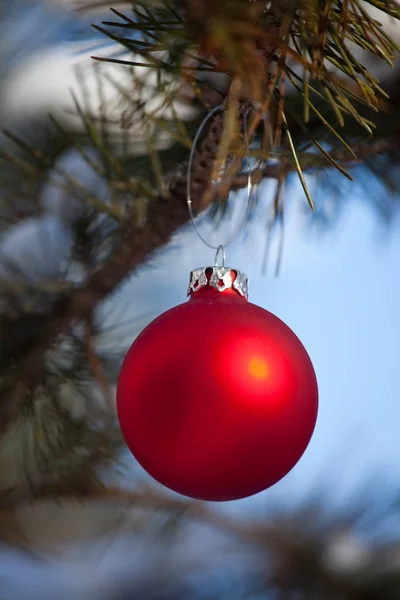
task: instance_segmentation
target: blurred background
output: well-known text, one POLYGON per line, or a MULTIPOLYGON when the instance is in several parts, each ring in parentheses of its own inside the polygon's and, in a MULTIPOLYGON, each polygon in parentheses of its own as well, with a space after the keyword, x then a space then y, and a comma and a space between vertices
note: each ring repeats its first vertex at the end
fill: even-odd
MULTIPOLYGON (((97 304, 88 343, 78 330, 50 357, 54 382, 35 393, 34 408, 2 436, 0 446, 0 599, 47 598, 121 600, 137 598, 271 598, 398 599, 400 595, 400 470, 398 366, 400 351, 400 249, 397 162, 378 154, 367 164, 352 165, 353 183, 328 170, 306 174, 316 207, 311 214, 296 174, 285 182, 285 217, 276 221, 273 210, 276 182, 267 178, 256 188, 257 202, 242 233, 228 250, 227 261, 250 276, 250 300, 277 315, 293 329, 309 352, 319 381, 320 407, 316 430, 305 455, 285 479, 256 497, 217 506, 193 502, 168 492, 149 479, 123 447, 114 415, 116 377, 125 352, 143 327, 163 311, 185 300, 189 271, 215 258, 189 225, 178 228, 171 241, 125 279, 114 294, 97 304), (65 425, 63 442, 58 444, 60 426, 51 410, 53 398, 74 413, 74 431, 65 425), (39 422, 57 440, 46 453, 37 452, 39 422), (82 351, 90 367, 81 373, 82 351), (99 427, 94 427, 91 417, 96 409, 99 427)), ((120 57, 123 50, 90 24, 113 19, 107 2, 83 11, 84 2, 3 0, 0 6, 0 124, 5 133, 0 142, 0 314, 14 325, 2 325, 0 359, 3 374, 17 344, 22 343, 48 309, 52 296, 85 280, 86 269, 96 267, 118 242, 117 225, 138 172, 148 172, 149 134, 158 152, 176 162, 169 128, 152 135, 131 105, 139 101, 145 110, 160 111, 167 122, 179 117, 193 132, 200 112, 190 97, 176 96, 172 108, 157 101, 152 75, 120 64, 93 62, 91 55, 120 57), (104 149, 115 157, 104 170, 93 123, 103 135, 104 149), (83 120, 79 105, 91 114, 92 125, 83 120), (124 166, 126 178, 116 176, 119 160, 124 166)), ((220 227, 210 218, 201 219, 201 229, 217 244, 232 232, 246 209, 247 193, 233 191, 220 227)), ((366 64, 388 88, 396 90, 398 71, 365 56, 366 64)), ((389 34, 400 43, 400 32, 393 18, 380 18, 389 34)), ((119 11, 130 14, 130 3, 116 3, 119 11)))

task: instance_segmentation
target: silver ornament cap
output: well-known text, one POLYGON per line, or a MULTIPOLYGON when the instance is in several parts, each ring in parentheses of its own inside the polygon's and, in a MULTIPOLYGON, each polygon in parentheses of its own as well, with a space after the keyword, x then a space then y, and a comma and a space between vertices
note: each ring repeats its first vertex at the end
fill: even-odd
POLYGON ((245 299, 248 300, 248 277, 242 272, 234 268, 222 266, 208 266, 192 270, 190 274, 190 280, 187 295, 192 295, 202 288, 207 286, 211 287, 221 293, 228 289, 232 289, 245 299))

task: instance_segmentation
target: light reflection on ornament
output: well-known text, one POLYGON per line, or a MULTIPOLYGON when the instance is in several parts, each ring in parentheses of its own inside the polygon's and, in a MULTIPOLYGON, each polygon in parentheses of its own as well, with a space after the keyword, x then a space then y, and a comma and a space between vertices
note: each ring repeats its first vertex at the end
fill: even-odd
POLYGON ((267 379, 269 374, 269 367, 265 360, 259 357, 255 356, 250 359, 248 367, 249 372, 252 377, 256 379, 263 380, 267 379))

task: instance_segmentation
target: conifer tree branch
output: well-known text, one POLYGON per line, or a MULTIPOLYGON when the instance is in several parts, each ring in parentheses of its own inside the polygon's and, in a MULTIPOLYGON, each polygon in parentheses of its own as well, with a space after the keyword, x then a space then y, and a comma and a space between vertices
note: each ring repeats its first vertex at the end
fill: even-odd
MULTIPOLYGON (((151 205, 146 224, 142 227, 134 224, 130 220, 125 223, 121 243, 109 260, 90 276, 83 287, 70 290, 59 299, 44 320, 39 335, 30 343, 30 349, 16 366, 13 374, 0 385, 0 427, 4 428, 17 417, 21 409, 29 399, 31 390, 39 384, 45 373, 45 355, 58 338, 68 332, 71 326, 89 317, 100 301, 113 292, 136 267, 146 261, 155 250, 164 246, 178 228, 187 223, 189 216, 186 203, 185 174, 181 173, 175 177, 170 187, 171 192, 169 197, 158 196, 151 205)), ((212 168, 212 155, 216 153, 223 125, 223 114, 216 114, 194 162, 193 187, 193 199, 195 208, 200 209, 200 201, 204 201, 203 194, 208 184, 209 172, 212 168)), ((399 143, 397 137, 391 139, 377 140, 357 149, 358 161, 354 161, 354 157, 343 149, 336 151, 335 158, 339 161, 356 165, 369 156, 396 149, 399 143)), ((253 183, 257 184, 264 178, 277 178, 279 165, 269 165, 253 172, 253 183)), ((247 186, 248 174, 238 176, 230 183, 233 191, 247 186)), ((319 166, 315 163, 315 155, 309 165, 302 165, 304 172, 328 166, 321 158, 319 166)), ((295 165, 287 165, 287 173, 296 171, 295 165)), ((209 202, 215 201, 216 193, 209 197, 209 202)), ((208 208, 202 205, 202 209, 208 208)))
MULTIPOLYGON (((89 317, 99 302, 116 289, 135 268, 149 258, 152 252, 168 243, 174 232, 188 221, 189 217, 186 201, 185 177, 180 171, 171 183, 169 197, 158 195, 150 205, 145 226, 136 225, 129 218, 123 227, 120 245, 110 258, 98 270, 91 274, 84 285, 63 295, 43 319, 41 328, 37 336, 30 341, 29 349, 16 365, 11 375, 0 384, 0 428, 4 431, 18 416, 23 408, 29 401, 32 391, 45 378, 45 363, 46 353, 61 335, 65 335, 73 325, 89 317)), ((195 211, 206 208, 201 202, 204 191, 208 184, 210 172, 217 149, 223 125, 223 117, 220 112, 213 117, 193 162, 192 193, 193 207, 195 211)))

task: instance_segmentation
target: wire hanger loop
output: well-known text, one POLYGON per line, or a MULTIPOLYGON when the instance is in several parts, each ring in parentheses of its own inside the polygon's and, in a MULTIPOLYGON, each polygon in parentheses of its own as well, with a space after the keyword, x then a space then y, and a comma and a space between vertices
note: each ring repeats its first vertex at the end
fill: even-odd
POLYGON ((208 113, 200 125, 194 138, 189 158, 186 183, 187 191, 187 205, 192 225, 197 235, 205 245, 211 249, 216 250, 215 261, 215 266, 218 266, 218 259, 220 252, 222 257, 222 267, 225 263, 225 248, 233 242, 244 225, 247 219, 251 204, 253 188, 251 180, 251 176, 252 172, 251 167, 250 146, 248 138, 247 124, 248 118, 251 108, 248 108, 245 114, 243 122, 243 131, 246 145, 247 155, 246 153, 248 178, 247 185, 247 204, 245 213, 243 218, 229 239, 224 244, 214 245, 208 242, 200 232, 196 224, 192 206, 191 186, 192 180, 192 169, 194 157, 198 142, 203 131, 209 120, 218 112, 224 110, 224 105, 220 104, 208 113))

